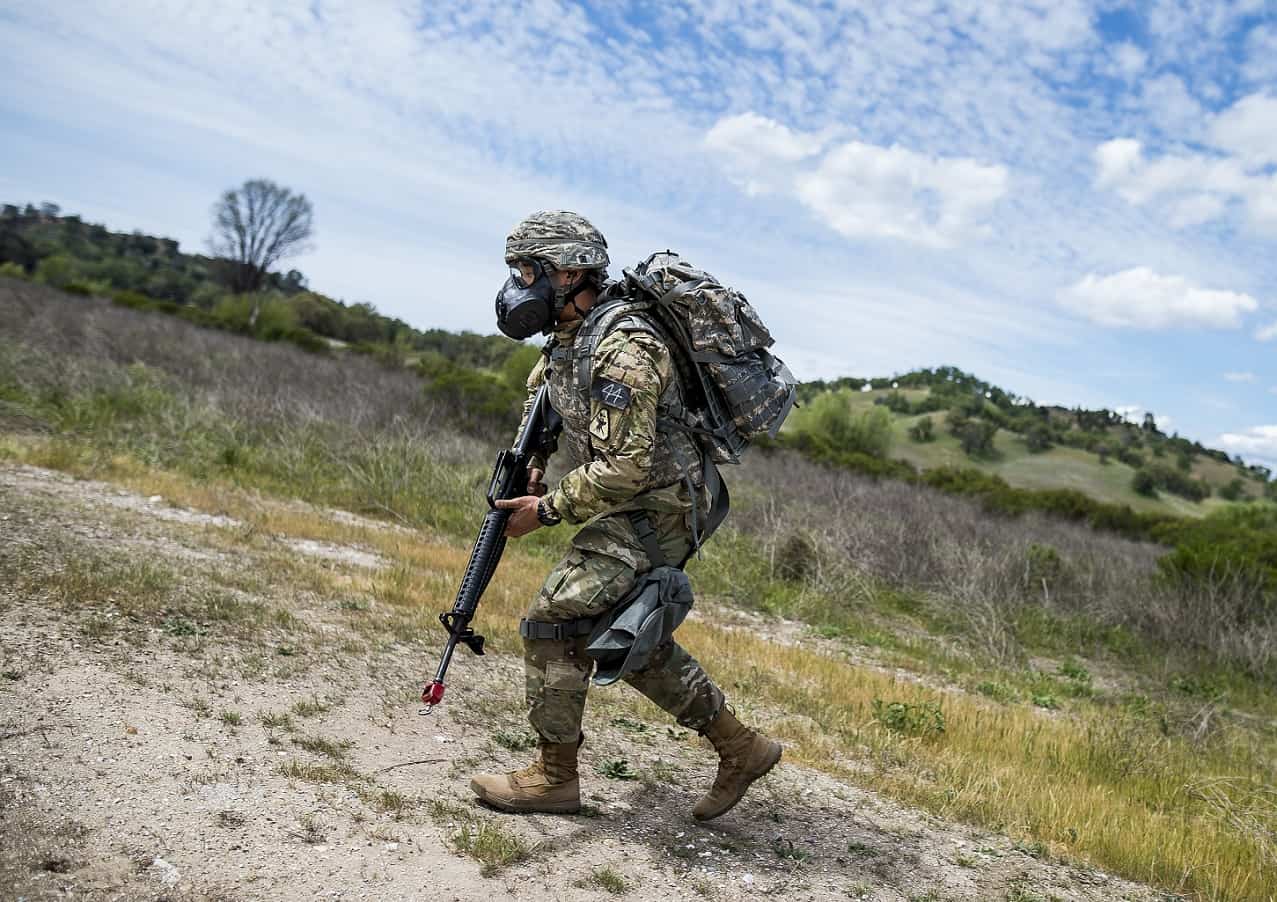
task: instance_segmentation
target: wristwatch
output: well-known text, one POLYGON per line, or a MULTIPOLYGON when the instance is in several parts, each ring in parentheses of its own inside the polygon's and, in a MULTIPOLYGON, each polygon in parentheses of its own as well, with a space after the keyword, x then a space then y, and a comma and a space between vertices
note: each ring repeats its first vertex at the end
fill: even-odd
POLYGON ((537 505, 536 512, 538 521, 544 526, 550 527, 558 525, 562 522, 562 516, 554 509, 549 500, 549 496, 543 496, 539 501, 537 505))

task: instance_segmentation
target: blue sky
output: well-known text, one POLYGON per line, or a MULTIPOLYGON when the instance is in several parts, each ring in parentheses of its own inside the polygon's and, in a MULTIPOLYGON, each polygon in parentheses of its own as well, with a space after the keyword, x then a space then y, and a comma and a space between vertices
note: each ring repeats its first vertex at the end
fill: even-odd
POLYGON ((1166 427, 1255 461, 1277 463, 1277 7, 1262 0, 1151 2, 925 0, 578 3, 559 0, 249 3, 244 1, 20 4, 0 1, 0 201, 50 201, 116 229, 162 233, 202 250, 217 194, 247 178, 265 176, 305 192, 316 205, 315 249, 292 261, 321 292, 374 305, 415 325, 492 332, 491 297, 504 277, 501 244, 510 226, 535 208, 583 211, 607 234, 618 267, 669 246, 748 293, 778 336, 779 351, 802 378, 872 375, 952 363, 1041 402, 1154 411, 1166 427))

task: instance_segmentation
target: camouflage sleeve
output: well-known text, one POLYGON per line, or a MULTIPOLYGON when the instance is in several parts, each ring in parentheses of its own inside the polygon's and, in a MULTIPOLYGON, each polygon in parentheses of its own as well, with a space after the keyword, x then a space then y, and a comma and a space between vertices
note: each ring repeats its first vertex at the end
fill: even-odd
POLYGON ((672 360, 668 349, 656 338, 645 333, 619 331, 604 338, 597 350, 592 372, 590 438, 596 459, 565 474, 551 498, 551 504, 569 523, 579 523, 626 502, 640 492, 652 464, 655 447, 658 400, 672 375, 672 360))
MULTIPOLYGON (((546 356, 541 354, 526 380, 527 395, 523 403, 520 424, 516 435, 520 434, 527 422, 536 393, 545 380, 546 356)), ((529 469, 537 469, 546 470, 546 456, 536 453, 530 458, 529 469)))

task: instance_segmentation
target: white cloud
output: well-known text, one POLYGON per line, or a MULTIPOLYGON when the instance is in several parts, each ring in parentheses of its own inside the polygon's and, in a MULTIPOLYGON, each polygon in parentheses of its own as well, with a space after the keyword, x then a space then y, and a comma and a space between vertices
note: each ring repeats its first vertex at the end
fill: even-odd
POLYGON ((1245 62, 1242 68, 1243 78, 1252 83, 1270 83, 1277 82, 1277 29, 1271 25, 1257 25, 1248 33, 1245 46, 1245 62))
POLYGON ((1247 457, 1259 458, 1269 461, 1277 461, 1277 425, 1259 425, 1251 428, 1242 433, 1225 433, 1217 439, 1216 444, 1224 450, 1247 457))
POLYGON ((1235 328, 1240 325, 1241 316, 1258 308, 1258 302, 1247 294, 1201 288, 1184 277, 1160 275, 1145 267, 1138 267, 1105 276, 1092 273, 1058 294, 1057 299, 1063 306, 1102 326, 1153 330, 1173 328, 1235 328))
POLYGON ((770 119, 751 112, 718 120, 705 136, 704 147, 723 159, 729 173, 751 194, 779 191, 790 192, 826 225, 848 238, 886 238, 944 248, 980 232, 980 218, 1007 192, 1008 174, 1004 166, 983 164, 971 158, 949 158, 924 154, 896 145, 884 147, 857 141, 838 144, 821 154, 825 141, 820 137, 800 133, 770 119))
POLYGON ((1243 98, 1215 118, 1210 127, 1210 136, 1216 146, 1236 156, 1246 167, 1255 168, 1277 162, 1277 97, 1256 93, 1243 98))
POLYGON ((1008 175, 1004 166, 985 165, 973 159, 932 157, 897 146, 885 148, 853 141, 836 148, 826 155, 815 170, 804 174, 797 179, 798 197, 829 226, 848 238, 884 237, 939 247, 951 246, 980 231, 979 218, 1006 192, 1008 175))
MULTIPOLYGON (((1094 152, 1096 187, 1112 189, 1131 205, 1163 203, 1171 227, 1185 228, 1224 218, 1232 201, 1243 203, 1252 223, 1264 229, 1277 227, 1277 174, 1266 171, 1269 165, 1277 162, 1277 97, 1255 93, 1242 98, 1209 120, 1207 140, 1219 153, 1168 153, 1156 159, 1147 159, 1141 142, 1131 138, 1118 138, 1100 144, 1094 152)), ((1194 130, 1182 125, 1174 131, 1181 142, 1192 137, 1194 130)), ((1207 121, 1200 111, 1193 113, 1186 108, 1180 111, 1194 121, 1207 121)))
POLYGON ((1259 328, 1255 333, 1255 338, 1260 341, 1268 341, 1277 340, 1277 321, 1266 326, 1259 328))
POLYGON ((1223 373, 1223 378, 1227 381, 1235 383, 1253 383, 1256 379, 1256 374, 1249 372, 1239 372, 1231 371, 1223 373))
POLYGON ((751 112, 720 119, 704 137, 704 147, 723 158, 731 174, 741 182, 748 194, 755 195, 785 189, 792 180, 791 165, 819 153, 823 144, 821 138, 796 132, 781 124, 751 112))
POLYGON ((1122 42, 1112 49, 1112 59, 1114 67, 1121 76, 1129 79, 1140 73, 1146 66, 1148 57, 1146 53, 1136 45, 1130 42, 1122 42))
POLYGON ((1200 129, 1204 118, 1202 106, 1190 92, 1182 79, 1173 74, 1165 74, 1143 83, 1141 94, 1144 105, 1152 118, 1152 124, 1163 132, 1174 135, 1180 139, 1195 135, 1200 129))

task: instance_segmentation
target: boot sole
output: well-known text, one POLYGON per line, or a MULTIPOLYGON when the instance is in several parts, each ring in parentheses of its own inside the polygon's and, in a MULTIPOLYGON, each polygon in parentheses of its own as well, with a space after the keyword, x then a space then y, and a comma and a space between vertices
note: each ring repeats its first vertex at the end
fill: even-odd
POLYGON ((471 790, 481 802, 499 810, 510 813, 529 813, 574 814, 579 813, 581 806, 579 799, 548 803, 523 802, 498 798, 491 795, 480 785, 473 780, 470 785, 471 790))
POLYGON ((748 781, 741 793, 731 804, 719 811, 699 817, 693 814, 694 819, 700 822, 704 822, 715 819, 727 813, 739 803, 752 784, 766 775, 778 764, 783 755, 783 747, 777 742, 775 754, 762 770, 748 781))

